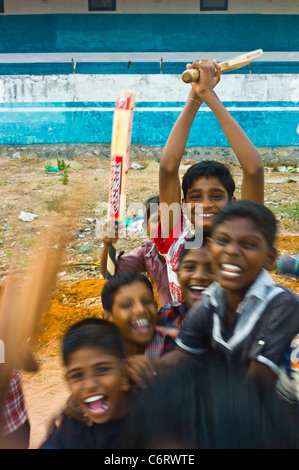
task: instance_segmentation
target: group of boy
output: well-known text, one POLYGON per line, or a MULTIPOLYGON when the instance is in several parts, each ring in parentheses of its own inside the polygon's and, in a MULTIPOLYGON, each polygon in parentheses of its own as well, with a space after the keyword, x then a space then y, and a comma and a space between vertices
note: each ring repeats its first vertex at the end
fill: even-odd
MULTIPOLYGON (((299 298, 295 293, 276 284, 268 272, 274 268, 276 260, 275 238, 277 231, 277 222, 272 212, 264 206, 264 175, 261 157, 242 129, 224 107, 213 89, 220 79, 220 68, 216 62, 203 59, 187 66, 199 69, 200 79, 193 84, 185 105, 171 132, 160 159, 159 180, 159 194, 147 201, 144 215, 145 229, 150 237, 142 246, 128 254, 120 253, 116 259, 116 274, 103 288, 102 297, 105 319, 90 319, 74 325, 63 339, 63 358, 73 403, 66 411, 60 424, 43 444, 42 448, 74 448, 82 446, 89 448, 117 448, 124 418, 128 410, 128 398, 133 384, 144 384, 161 370, 170 370, 188 358, 201 358, 208 354, 222 357, 229 362, 242 365, 244 383, 259 382, 275 390, 285 356, 299 329, 299 298), (234 200, 235 183, 228 168, 216 161, 204 161, 192 165, 183 176, 182 186, 183 196, 182 200, 179 169, 191 127, 199 108, 204 103, 209 107, 218 121, 242 168, 243 176, 240 201, 234 200), (155 292, 161 305, 157 310, 155 292), (193 229, 185 221, 186 212, 193 229)), ((117 240, 117 233, 112 236, 106 230, 101 267, 104 276, 108 244, 117 240)), ((278 390, 286 399, 280 382, 278 390)), ((299 398, 294 400, 297 414, 299 398)))

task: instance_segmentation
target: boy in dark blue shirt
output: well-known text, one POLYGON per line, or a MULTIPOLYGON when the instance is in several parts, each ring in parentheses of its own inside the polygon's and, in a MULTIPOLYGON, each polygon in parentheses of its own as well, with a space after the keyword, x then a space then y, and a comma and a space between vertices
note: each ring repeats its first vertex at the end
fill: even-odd
POLYGON ((299 330, 299 298, 297 294, 276 284, 267 272, 275 267, 276 251, 273 245, 276 234, 276 219, 272 212, 261 204, 246 199, 227 205, 219 214, 211 232, 210 253, 216 281, 205 290, 202 298, 189 311, 176 339, 178 349, 167 354, 160 360, 167 364, 176 363, 185 354, 199 357, 204 352, 211 350, 232 360, 237 360, 243 363, 246 377, 258 379, 274 386, 284 355, 294 336, 299 330))
POLYGON ((62 414, 59 420, 56 420, 53 430, 40 448, 47 449, 118 449, 118 442, 123 420, 127 412, 128 396, 130 385, 125 373, 124 366, 125 354, 122 339, 116 327, 113 323, 100 319, 87 319, 74 324, 63 338, 63 359, 66 369, 66 378, 71 394, 68 405, 62 414))

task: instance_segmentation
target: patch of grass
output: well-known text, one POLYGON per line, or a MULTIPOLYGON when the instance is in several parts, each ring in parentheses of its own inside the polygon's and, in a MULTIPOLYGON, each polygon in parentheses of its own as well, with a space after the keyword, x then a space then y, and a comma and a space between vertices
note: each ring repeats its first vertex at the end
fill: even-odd
POLYGON ((283 215, 284 218, 293 219, 298 219, 299 217, 299 202, 295 202, 293 205, 286 207, 275 207, 270 209, 276 214, 280 214, 283 215))
POLYGON ((66 209, 66 198, 65 194, 59 195, 54 194, 47 200, 45 200, 45 203, 48 211, 60 212, 64 212, 66 209))
POLYGON ((27 238, 22 241, 22 245, 25 247, 30 247, 34 245, 36 240, 36 237, 30 237, 28 238, 27 238))

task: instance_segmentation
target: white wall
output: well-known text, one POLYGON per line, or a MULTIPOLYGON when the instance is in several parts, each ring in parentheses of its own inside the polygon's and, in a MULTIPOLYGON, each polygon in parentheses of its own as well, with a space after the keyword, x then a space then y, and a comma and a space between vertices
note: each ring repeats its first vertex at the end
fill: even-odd
MULTIPOLYGON (((9 15, 38 14, 73 13, 88 13, 88 0, 4 0, 5 14, 9 15)), ((214 12, 200 12, 200 0, 116 0, 117 4, 117 9, 116 13, 134 13, 145 14, 149 13, 164 14, 196 14, 200 13, 205 14, 209 14, 214 12)), ((226 14, 239 14, 243 13, 260 14, 299 14, 299 0, 228 0, 229 4, 229 8, 227 12, 216 12, 226 14)), ((112 12, 98 12, 101 14, 110 13, 112 12)))
MULTIPOLYGON (((0 103, 32 103, 33 107, 35 102, 53 103, 60 102, 114 102, 120 89, 133 89, 136 94, 136 101, 149 102, 168 102, 177 101, 186 102, 190 89, 190 85, 185 84, 178 75, 90 75, 71 74, 73 75, 27 76, 1 76, 0 81, 0 103)), ((243 75, 228 74, 222 76, 220 82, 217 86, 217 93, 222 101, 228 102, 241 101, 246 98, 246 102, 279 102, 288 101, 299 102, 299 78, 297 74, 289 75, 271 75, 271 81, 268 75, 249 74, 243 75)))

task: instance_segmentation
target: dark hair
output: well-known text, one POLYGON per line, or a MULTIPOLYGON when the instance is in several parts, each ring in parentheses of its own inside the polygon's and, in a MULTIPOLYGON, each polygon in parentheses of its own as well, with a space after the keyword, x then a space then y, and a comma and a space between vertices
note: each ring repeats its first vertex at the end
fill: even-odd
POLYGON ((235 183, 231 174, 228 168, 223 164, 219 162, 212 160, 205 160, 194 164, 190 167, 188 169, 183 176, 182 184, 182 188, 185 201, 187 201, 187 194, 193 183, 195 181, 203 177, 207 178, 212 177, 216 177, 227 191, 229 200, 231 200, 235 190, 235 183))
POLYGON ((210 233, 208 232, 203 232, 202 237, 202 242, 200 246, 196 244, 196 235, 194 235, 186 239, 181 247, 179 254, 177 266, 177 268, 179 268, 182 261, 189 251, 195 249, 199 249, 199 248, 207 246, 209 237, 210 237, 210 233), (189 243, 191 244, 192 241, 195 244, 189 245, 189 243))
POLYGON ((143 208, 144 226, 147 227, 147 223, 150 216, 159 209, 159 195, 157 194, 152 196, 151 196, 146 199, 143 204, 144 207, 143 208))
POLYGON ((118 289, 125 285, 129 285, 137 281, 142 282, 149 288, 154 296, 153 288, 150 280, 146 276, 141 273, 134 271, 123 271, 113 276, 108 280, 106 282, 102 290, 101 297, 102 305, 105 310, 111 313, 115 294, 117 293, 118 289))
POLYGON ((200 357, 201 361, 187 358, 157 376, 155 380, 144 389, 140 389, 132 399, 131 405, 125 421, 122 436, 121 448, 127 449, 299 449, 298 410, 292 409, 289 404, 280 400, 272 389, 256 382, 245 383, 244 377, 246 372, 242 364, 236 360, 213 356, 209 353, 200 357))
POLYGON ((122 338, 117 328, 113 323, 103 319, 95 318, 89 318, 80 321, 72 325, 63 337, 62 344, 62 356, 64 364, 67 365, 70 355, 82 348, 87 347, 96 347, 104 350, 108 353, 121 359, 125 358, 124 346, 122 338))
POLYGON ((249 200, 239 200, 225 206, 218 214, 212 228, 212 233, 218 225, 227 220, 231 220, 237 218, 250 218, 255 224, 258 230, 264 237, 270 247, 272 247, 276 237, 277 227, 277 221, 272 211, 262 204, 249 200))

